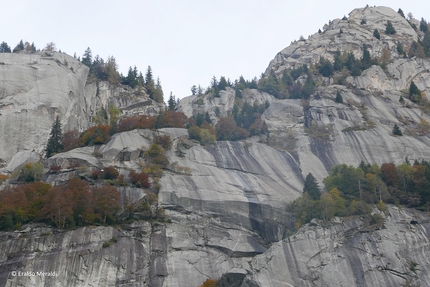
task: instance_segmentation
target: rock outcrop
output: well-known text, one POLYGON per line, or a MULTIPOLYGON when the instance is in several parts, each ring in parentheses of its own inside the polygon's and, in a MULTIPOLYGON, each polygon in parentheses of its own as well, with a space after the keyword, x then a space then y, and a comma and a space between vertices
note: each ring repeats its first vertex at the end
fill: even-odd
POLYGON ((123 87, 114 87, 107 82, 91 83, 87 84, 88 68, 73 57, 62 53, 54 52, 40 52, 36 53, 0 53, 0 80, 1 84, 0 105, 0 169, 4 168, 8 173, 25 163, 37 161, 43 157, 50 130, 56 116, 60 117, 64 132, 75 128, 82 131, 94 124, 93 120, 101 109, 109 110, 109 106, 112 104, 119 108, 123 114, 141 114, 156 115, 165 105, 160 105, 151 100, 145 93, 123 87))

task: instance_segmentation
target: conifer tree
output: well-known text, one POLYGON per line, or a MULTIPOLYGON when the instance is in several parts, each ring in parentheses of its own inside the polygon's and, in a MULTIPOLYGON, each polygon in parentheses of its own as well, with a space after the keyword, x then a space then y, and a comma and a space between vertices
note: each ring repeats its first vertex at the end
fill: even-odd
POLYGON ((11 53, 11 49, 6 42, 3 41, 0 45, 0 53, 11 53))
POLYGON ((337 91, 335 101, 337 103, 343 103, 343 99, 339 91, 337 91))
POLYGON ((82 59, 82 63, 88 67, 91 67, 92 65, 92 53, 90 48, 88 47, 85 51, 83 56, 82 59))
POLYGON ((170 96, 168 102, 168 106, 169 110, 175 110, 176 106, 176 103, 175 96, 172 95, 172 92, 170 92, 170 96))
POLYGON ((404 19, 405 17, 404 13, 401 8, 399 8, 397 13, 400 14, 404 19))
POLYGON ((414 82, 415 81, 411 81, 409 92, 409 97, 411 101, 415 102, 419 102, 420 98, 420 97, 421 92, 420 91, 414 82))
POLYGON ((393 26, 391 21, 387 21, 385 33, 388 35, 395 34, 396 32, 396 31, 393 26))
POLYGON ((318 184, 315 178, 312 174, 313 173, 309 173, 306 177, 304 185, 303 192, 308 194, 313 200, 319 200, 321 196, 321 195, 318 184))
POLYGON ((376 39, 377 37, 378 41, 380 38, 380 34, 378 30, 376 29, 375 29, 373 34, 376 39))
POLYGON ((424 33, 428 31, 428 25, 425 19, 423 18, 421 18, 420 25, 419 30, 420 28, 420 31, 424 32, 424 33))
POLYGON ((393 128, 392 133, 395 135, 402 136, 402 133, 398 125, 396 123, 393 128))
POLYGON ((55 122, 53 123, 46 149, 46 157, 48 158, 57 153, 63 150, 62 137, 62 132, 61 123, 57 115, 55 122))
POLYGON ((17 45, 13 50, 13 52, 17 52, 21 51, 25 49, 24 45, 23 40, 20 40, 20 41, 17 45))

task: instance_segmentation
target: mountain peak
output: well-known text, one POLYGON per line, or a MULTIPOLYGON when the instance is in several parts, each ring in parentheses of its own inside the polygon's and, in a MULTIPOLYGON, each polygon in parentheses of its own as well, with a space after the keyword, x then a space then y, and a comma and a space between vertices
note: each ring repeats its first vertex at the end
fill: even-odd
POLYGON ((329 60, 333 61, 334 53, 339 50, 340 51, 352 52, 357 58, 361 58, 363 51, 363 46, 367 47, 372 57, 381 58, 383 48, 386 47, 391 53, 393 58, 399 57, 396 49, 397 43, 401 43, 407 50, 413 41, 417 41, 420 36, 411 25, 418 21, 412 19, 408 21, 401 15, 389 7, 380 6, 372 7, 358 8, 349 13, 349 18, 335 19, 324 25, 322 31, 316 33, 305 39, 294 41, 291 45, 280 51, 270 63, 265 73, 267 75, 272 70, 279 75, 283 70, 316 63, 323 57, 329 60), (395 34, 385 34, 387 22, 391 22, 395 30, 395 34), (380 35, 380 40, 373 35, 376 29, 380 35))

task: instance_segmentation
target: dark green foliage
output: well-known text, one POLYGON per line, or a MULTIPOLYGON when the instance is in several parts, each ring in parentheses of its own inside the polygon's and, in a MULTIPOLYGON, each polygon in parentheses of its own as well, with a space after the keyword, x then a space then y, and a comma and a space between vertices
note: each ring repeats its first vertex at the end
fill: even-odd
POLYGON ((57 153, 63 150, 62 139, 63 135, 62 134, 62 126, 58 116, 57 116, 52 126, 46 149, 46 157, 48 158, 57 153))
POLYGON ((420 31, 424 32, 424 33, 428 31, 428 25, 425 19, 423 18, 421 18, 420 25, 419 27, 420 31))
POLYGON ((17 52, 24 50, 25 48, 23 41, 24 40, 20 40, 20 41, 17 45, 13 50, 14 53, 17 52))
POLYGON ((409 99, 414 102, 416 103, 420 102, 421 98, 421 93, 420 91, 414 82, 415 81, 411 81, 410 87, 409 90, 409 99))
POLYGON ((318 32, 320 35, 322 33, 321 29, 319 29, 318 32))
POLYGON ((169 110, 175 110, 176 108, 176 103, 175 96, 171 95, 173 94, 171 92, 169 98, 168 102, 168 106, 169 110))
POLYGON ((301 92, 301 98, 304 99, 309 99, 310 96, 315 92, 315 88, 316 86, 311 75, 309 73, 301 92))
POLYGON ((138 84, 139 83, 139 79, 138 72, 136 66, 134 66, 134 70, 131 66, 128 71, 127 77, 126 77, 122 80, 122 84, 130 86, 131 88, 135 88, 138 84))
POLYGON ((416 57, 420 58, 424 58, 426 57, 425 53, 424 48, 421 44, 415 41, 413 41, 410 48, 409 47, 408 56, 409 58, 416 57))
POLYGON ((373 34, 376 39, 377 37, 378 41, 380 38, 380 34, 378 30, 376 29, 375 29, 373 34))
POLYGON ((364 181, 364 172, 359 168, 354 168, 353 166, 349 166, 342 164, 333 167, 330 172, 330 175, 323 180, 325 186, 325 190, 329 191, 333 189, 333 188, 337 188, 345 194, 351 196, 356 197, 360 197, 360 187, 364 181))
POLYGON ((221 117, 216 126, 215 127, 217 140, 234 140, 232 141, 244 139, 249 136, 249 132, 245 129, 237 126, 234 119, 231 117, 221 117))
POLYGON ((218 90, 225 90, 229 85, 224 76, 222 76, 221 75, 220 80, 218 84, 218 90))
POLYGON ((319 63, 318 68, 320 73, 325 77, 330 77, 333 75, 334 71, 334 69, 332 63, 328 60, 324 59, 326 58, 321 57, 319 63))
POLYGON ((422 43, 424 50, 425 53, 427 57, 430 57, 430 31, 426 31, 424 35, 424 37, 422 43))
POLYGON ((11 53, 11 49, 6 42, 3 41, 0 45, 0 53, 11 53))
POLYGON ((292 77, 290 75, 288 71, 289 70, 284 70, 282 74, 282 78, 281 79, 282 83, 286 86, 291 86, 293 83, 294 82, 292 77))
POLYGON ((348 20, 346 16, 344 15, 342 19, 342 20, 346 20, 347 21, 348 20))
POLYGON ((315 178, 312 174, 313 173, 309 173, 306 177, 304 185, 303 192, 308 194, 311 198, 311 199, 316 200, 320 199, 321 195, 318 184, 315 178))
POLYGON ((341 54, 339 50, 338 49, 335 53, 334 58, 334 62, 333 67, 335 71, 341 71, 344 65, 343 58, 342 60, 341 54))
POLYGON ((403 12, 401 8, 399 8, 397 12, 399 14, 404 18, 405 18, 404 12, 403 12))
POLYGON ((399 55, 403 55, 406 56, 406 54, 404 50, 403 45, 399 42, 398 41, 396 48, 396 49, 399 54, 399 55))
POLYGON ((197 91, 197 86, 195 85, 193 85, 190 90, 191 90, 192 95, 196 95, 197 91))
POLYGON ((399 102, 403 105, 405 102, 403 96, 401 95, 399 99, 399 102))
POLYGON ((203 114, 199 113, 195 115, 191 118, 195 121, 195 125, 199 127, 203 124, 205 120, 205 115, 203 114))
POLYGON ((304 71, 303 66, 301 67, 295 68, 290 71, 290 73, 291 77, 295 80, 304 73, 304 71))
POLYGON ((365 25, 367 22, 368 21, 364 18, 362 18, 360 23, 361 25, 365 25))
POLYGON ((364 47, 363 45, 363 56, 361 61, 362 63, 362 70, 364 70, 368 69, 371 65, 371 57, 369 52, 365 45, 364 47))
POLYGON ((280 95, 280 89, 278 80, 276 76, 272 70, 271 73, 266 77, 261 79, 258 84, 259 89, 272 95, 277 98, 282 98, 280 95))
POLYGON ((92 53, 90 48, 88 47, 85 51, 83 56, 82 59, 82 63, 88 67, 91 67, 92 65, 92 53))
POLYGON ((392 132, 394 135, 401 136, 403 135, 398 125, 396 123, 393 128, 392 132))
POLYGON ((211 124, 212 122, 212 121, 208 112, 205 112, 205 122, 208 122, 206 123, 211 124))
POLYGON ((393 26, 391 21, 387 21, 385 33, 388 35, 391 35, 396 33, 396 31, 394 27, 393 26))
POLYGON ((335 101, 337 103, 343 103, 343 99, 339 91, 337 91, 335 101))

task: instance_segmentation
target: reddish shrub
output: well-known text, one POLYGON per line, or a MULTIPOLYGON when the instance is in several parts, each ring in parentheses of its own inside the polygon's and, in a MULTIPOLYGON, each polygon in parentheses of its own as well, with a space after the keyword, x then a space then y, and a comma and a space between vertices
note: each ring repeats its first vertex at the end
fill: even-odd
POLYGON ((156 136, 154 140, 154 142, 160 145, 165 149, 170 148, 172 144, 172 141, 169 135, 163 135, 159 136, 156 136))
POLYGON ((119 175, 119 173, 114 167, 110 166, 105 168, 104 169, 103 174, 103 178, 106 179, 117 179, 119 175))
POLYGON ((79 133, 77 129, 74 129, 64 133, 62 143, 63 147, 63 152, 71 150, 80 146, 81 141, 80 143, 79 133))
POLYGON ((133 171, 131 171, 129 176, 131 180, 131 181, 135 186, 143 188, 149 188, 150 186, 149 179, 148 175, 144 172, 137 173, 133 171))
POLYGON ((109 125, 98 125, 90 128, 83 133, 80 138, 81 143, 86 146, 95 144, 99 144, 106 143, 110 138, 111 126, 109 125))

